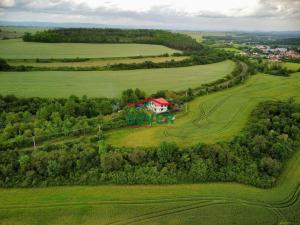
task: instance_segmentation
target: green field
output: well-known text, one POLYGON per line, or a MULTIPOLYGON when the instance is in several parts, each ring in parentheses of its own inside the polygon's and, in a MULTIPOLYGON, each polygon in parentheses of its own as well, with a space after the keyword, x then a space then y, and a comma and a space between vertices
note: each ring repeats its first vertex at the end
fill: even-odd
POLYGON ((123 63, 129 64, 134 63, 142 63, 146 61, 150 61, 156 63, 157 63, 174 60, 174 61, 178 61, 189 58, 187 57, 189 56, 171 56, 167 57, 153 57, 131 58, 115 58, 117 57, 111 58, 102 58, 98 59, 94 58, 87 61, 77 62, 61 62, 57 61, 47 62, 36 62, 36 59, 15 59, 7 60, 8 64, 14 66, 18 66, 22 65, 26 66, 43 67, 51 68, 56 67, 92 67, 94 66, 101 67, 114 64, 123 63))
POLYGON ((235 224, 242 225, 276 225, 280 224, 295 225, 300 224, 300 203, 299 199, 300 191, 299 187, 300 177, 300 152, 299 150, 286 165, 285 170, 281 176, 276 187, 271 189, 261 189, 235 183, 220 183, 169 185, 131 185, 118 186, 110 185, 106 186, 34 188, 26 189, 0 189, 0 224, 6 225, 75 224, 116 224, 178 225, 231 225, 235 224))
POLYGON ((282 63, 284 68, 285 66, 287 69, 296 70, 300 69, 300 63, 295 63, 286 62, 282 63))
POLYGON ((25 32, 34 33, 38 31, 43 31, 49 28, 39 27, 32 27, 18 26, 20 27, 14 26, 0 26, 1 31, 15 32, 17 33, 24 34, 25 32))
POLYGON ((227 140, 236 135, 245 125, 251 112, 259 102, 270 99, 286 99, 292 96, 300 100, 300 73, 296 73, 289 77, 284 77, 260 74, 253 76, 244 84, 233 88, 197 98, 188 104, 188 112, 179 114, 173 125, 155 126, 149 129, 141 128, 127 128, 111 131, 107 136, 108 143, 119 146, 150 146, 157 145, 162 141, 174 141, 183 146, 195 144, 199 142, 208 143, 213 143, 218 141, 227 140))
POLYGON ((233 69, 235 64, 231 61, 226 61, 214 64, 175 68, 130 70, 124 71, 98 71, 76 72, 69 71, 61 72, 51 71, 43 72, 39 71, 33 72, 0 72, 0 94, 4 95, 11 94, 23 97, 37 96, 44 97, 65 97, 73 94, 80 96, 84 95, 91 96, 100 96, 113 97, 120 96, 121 92, 128 88, 139 88, 145 91, 149 94, 153 93, 159 90, 169 89, 170 90, 183 90, 190 87, 198 87, 202 84, 212 82, 229 74, 233 69))
POLYGON ((4 26, 0 26, 0 39, 5 39, 18 38, 22 37, 25 32, 34 33, 38 31, 41 31, 46 29, 47 28, 29 27, 22 27, 4 26))
POLYGON ((140 44, 98 44, 76 43, 46 43, 28 42, 24 42, 20 39, 13 39, 11 40, 0 40, 0 57, 7 59, 16 59, 49 58, 74 58, 78 57, 83 58, 101 58, 136 56, 142 55, 145 56, 149 56, 158 55, 166 53, 172 54, 179 51, 162 46, 158 45, 140 44))

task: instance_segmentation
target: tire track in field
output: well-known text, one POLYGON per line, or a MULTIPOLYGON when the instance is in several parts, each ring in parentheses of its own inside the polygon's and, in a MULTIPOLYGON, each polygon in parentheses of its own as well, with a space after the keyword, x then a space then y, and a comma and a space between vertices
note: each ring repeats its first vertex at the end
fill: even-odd
POLYGON ((188 211, 206 207, 213 205, 240 204, 250 206, 261 207, 265 209, 271 210, 276 216, 278 222, 286 220, 280 209, 289 207, 295 204, 299 200, 300 192, 300 184, 298 184, 294 191, 288 196, 286 200, 278 203, 269 203, 258 201, 252 201, 240 199, 224 197, 201 197, 197 196, 188 198, 171 198, 155 200, 150 199, 146 199, 138 201, 105 201, 85 203, 71 203, 44 205, 37 205, 33 206, 32 204, 27 206, 22 205, 12 204, 8 207, 0 207, 0 210, 16 209, 23 208, 39 208, 58 207, 87 206, 99 205, 110 204, 122 204, 127 205, 131 204, 140 205, 152 204, 176 202, 194 202, 191 204, 177 207, 173 207, 170 209, 161 210, 140 215, 124 220, 115 221, 107 224, 115 225, 113 224, 129 224, 143 221, 169 215, 188 212, 188 211))

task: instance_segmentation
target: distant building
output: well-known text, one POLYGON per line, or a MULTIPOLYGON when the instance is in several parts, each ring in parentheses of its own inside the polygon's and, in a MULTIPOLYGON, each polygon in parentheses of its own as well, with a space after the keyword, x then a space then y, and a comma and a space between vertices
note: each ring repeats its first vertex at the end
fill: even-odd
POLYGON ((147 105, 147 108, 155 113, 163 113, 168 111, 168 106, 172 105, 168 101, 163 98, 158 98, 156 99, 149 99, 149 101, 147 105))

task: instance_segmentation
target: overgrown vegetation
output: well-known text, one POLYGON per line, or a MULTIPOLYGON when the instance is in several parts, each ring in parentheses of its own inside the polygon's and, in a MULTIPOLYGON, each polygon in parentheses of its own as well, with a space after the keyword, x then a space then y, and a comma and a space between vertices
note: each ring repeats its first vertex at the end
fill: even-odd
POLYGON ((56 29, 44 31, 37 32, 34 34, 26 33, 23 37, 23 41, 39 42, 43 42, 56 43, 60 42, 85 43, 133 43, 154 44, 163 45, 172 48, 178 49, 184 51, 196 51, 203 50, 204 47, 195 40, 187 35, 160 30, 134 29, 112 29, 108 28, 104 29, 96 28, 64 28, 60 29, 56 29))
POLYGON ((121 120, 121 115, 106 118, 103 116, 116 112, 119 108, 119 102, 117 99, 93 98, 71 96, 67 99, 26 98, 19 99, 14 96, 0 96, 0 107, 1 111, 0 118, 0 150, 3 151, 20 147, 32 146, 32 137, 35 136, 35 141, 42 141, 61 136, 69 137, 82 135, 87 133, 105 130, 122 126, 124 126, 124 121, 121 120), (98 129, 100 124, 102 130, 98 129))
MULTIPOLYGON (((22 187, 35 186, 75 184, 101 184, 105 183, 130 184, 170 183, 220 181, 236 181, 261 187, 268 187, 273 186, 285 162, 293 153, 299 145, 300 129, 300 105, 291 100, 287 102, 276 102, 272 101, 261 103, 252 114, 251 119, 245 129, 231 141, 210 145, 199 144, 189 148, 180 148, 173 142, 162 142, 159 147, 143 149, 117 148, 107 145, 100 136, 78 140, 72 140, 67 143, 44 146, 35 151, 15 151, 9 148, 1 152, 0 183, 1 187, 24 186, 22 187)), ((8 112, 8 118, 12 114, 8 112)))

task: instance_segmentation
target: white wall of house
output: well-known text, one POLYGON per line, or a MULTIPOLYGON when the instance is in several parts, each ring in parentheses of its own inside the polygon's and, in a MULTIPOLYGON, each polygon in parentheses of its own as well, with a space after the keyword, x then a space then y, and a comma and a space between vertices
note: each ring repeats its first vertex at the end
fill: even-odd
POLYGON ((147 107, 148 107, 148 109, 156 113, 162 113, 167 111, 168 109, 168 107, 166 106, 158 106, 156 105, 152 102, 150 102, 147 107))

